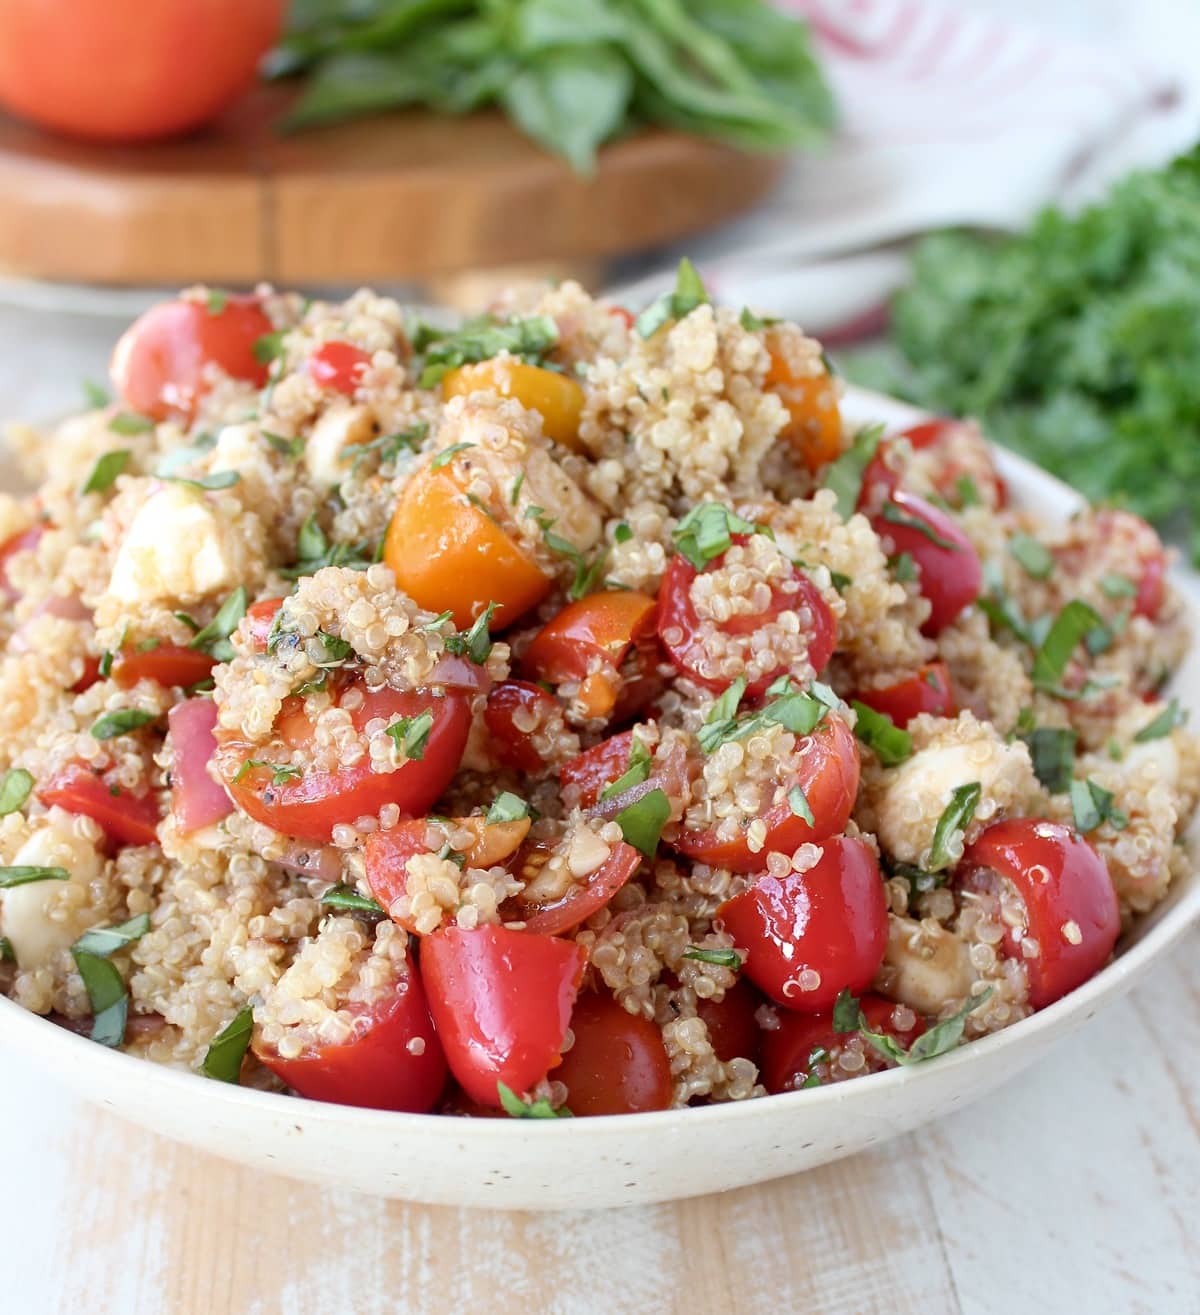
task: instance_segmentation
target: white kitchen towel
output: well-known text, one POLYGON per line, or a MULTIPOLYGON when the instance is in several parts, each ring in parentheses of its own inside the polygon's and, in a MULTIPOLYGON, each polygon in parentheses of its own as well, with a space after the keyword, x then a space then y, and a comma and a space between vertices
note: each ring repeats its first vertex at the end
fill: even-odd
MULTIPOLYGON (((899 242, 934 228, 962 224, 1001 230, 1019 228, 1049 199, 1089 196, 1134 162, 1157 163, 1187 142, 1200 69, 1175 68, 1154 46, 1139 51, 1131 38, 1149 11, 1164 7, 1200 11, 1185 0, 1090 0, 1093 40, 954 0, 776 0, 780 7, 805 17, 840 109, 838 130, 827 152, 799 154, 771 201, 751 216, 716 235, 688 244, 716 296, 795 315, 814 331, 842 338, 876 326, 884 299, 902 280, 906 264, 899 242)), ((637 305, 661 289, 666 272, 623 292, 637 305)))

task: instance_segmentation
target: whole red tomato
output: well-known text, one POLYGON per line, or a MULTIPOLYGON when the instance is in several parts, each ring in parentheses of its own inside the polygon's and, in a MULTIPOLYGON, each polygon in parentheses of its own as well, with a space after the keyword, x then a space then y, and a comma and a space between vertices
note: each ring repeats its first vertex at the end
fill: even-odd
POLYGON ((99 141, 132 142, 168 137, 196 128, 216 116, 252 83, 260 59, 280 34, 286 0, 88 0, 54 3, 50 0, 0 0, 0 106, 41 126, 73 136, 99 141))

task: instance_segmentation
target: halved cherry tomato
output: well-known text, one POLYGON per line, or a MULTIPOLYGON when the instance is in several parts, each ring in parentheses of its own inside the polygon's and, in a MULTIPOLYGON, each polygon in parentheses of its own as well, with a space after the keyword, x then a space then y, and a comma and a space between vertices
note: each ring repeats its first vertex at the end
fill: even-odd
POLYGON ((17 601, 21 595, 12 585, 7 572, 7 565, 10 558, 21 552, 31 552, 35 550, 48 527, 45 523, 39 522, 27 529, 12 536, 0 546, 0 597, 10 602, 17 601))
POLYGON ((573 886, 561 898, 545 904, 536 904, 522 901, 519 896, 505 904, 503 915, 524 922, 527 932, 549 935, 557 935, 576 927, 601 908, 605 907, 617 892, 633 877, 641 864, 641 855, 634 847, 622 841, 615 846, 607 859, 578 885, 573 886))
POLYGON ((878 862, 871 848, 860 840, 841 837, 820 844, 821 856, 810 869, 778 878, 763 874, 753 887, 723 904, 716 919, 749 954, 742 971, 780 1006, 812 1014, 831 1007, 843 988, 857 994, 870 984, 882 961, 888 935, 887 906, 878 862))
POLYGON ((442 397, 446 399, 484 390, 515 399, 527 409, 541 414, 545 436, 572 450, 580 450, 578 431, 585 399, 583 389, 575 379, 566 374, 527 364, 512 358, 496 358, 478 363, 464 365, 447 373, 442 379, 442 397))
POLYGON ((491 753, 501 765, 520 772, 533 773, 543 770, 544 762, 532 739, 533 735, 559 717, 559 705, 553 696, 536 684, 520 680, 509 680, 497 684, 488 696, 484 714, 484 722, 490 737, 491 753))
POLYGON ((367 1009, 358 1008, 353 1037, 343 1044, 319 1046, 288 1059, 263 1042, 256 1028, 251 1046, 257 1059, 302 1096, 315 1100, 352 1106, 418 1113, 431 1111, 444 1089, 447 1069, 443 1048, 435 1032, 418 971, 410 956, 407 976, 396 984, 395 992, 367 1009))
POLYGON ((440 468, 426 465, 406 484, 385 536, 384 561, 393 571, 401 588, 422 607, 438 614, 449 609, 457 626, 467 628, 491 602, 497 604, 491 627, 499 631, 544 599, 553 584, 496 520, 468 500, 452 462, 440 468))
POLYGON ((431 1013, 453 1075, 471 1099, 491 1108, 500 1105, 497 1083, 502 1082, 519 1095, 531 1090, 558 1062, 586 963, 585 951, 571 941, 488 925, 467 930, 451 925, 422 940, 422 967, 431 1013))
POLYGON ((575 1041, 552 1076, 567 1086, 567 1106, 576 1117, 644 1112, 669 1108, 673 1089, 670 1066, 660 1029, 647 1018, 631 1015, 611 997, 590 993, 581 996, 569 1021, 575 1041))
POLYGON ((112 677, 122 688, 130 688, 142 679, 148 679, 166 687, 188 687, 206 679, 210 676, 216 660, 205 652, 187 647, 163 644, 144 651, 133 648, 123 649, 113 663, 112 677))
POLYGON ((559 770, 559 778, 565 792, 571 791, 573 805, 587 809, 595 805, 604 787, 621 777, 627 771, 634 737, 631 729, 608 738, 564 763, 559 770))
MULTIPOLYGON (((786 1011, 779 1013, 779 1027, 763 1033, 763 1058, 760 1077, 768 1091, 774 1094, 800 1089, 809 1081, 818 1065, 836 1059, 845 1043, 857 1033, 843 1034, 834 1031, 831 1010, 813 1014, 802 1014, 786 1011)), ((891 1001, 873 993, 861 997, 860 1006, 871 1031, 889 1035, 907 1049, 926 1029, 924 1021, 916 1015, 913 1025, 904 1031, 897 1029, 894 1017, 897 1006, 891 1001)), ((887 1060, 867 1042, 862 1051, 865 1062, 862 1072, 878 1072, 890 1066, 887 1060)))
POLYGON ((248 633, 253 650, 257 652, 265 652, 274 622, 280 608, 284 604, 285 598, 269 598, 254 603, 247 610, 242 626, 248 633))
POLYGON ((869 518, 876 533, 885 543, 890 543, 892 554, 906 553, 912 557, 918 571, 920 592, 931 604, 930 615, 922 627, 923 634, 933 637, 950 625, 964 609, 975 601, 982 589, 982 570, 979 558, 970 540, 951 517, 922 499, 901 489, 897 489, 872 511, 869 518))
POLYGON ((897 727, 903 728, 918 715, 926 713, 939 717, 953 717, 957 709, 948 667, 941 661, 921 666, 914 675, 892 685, 858 692, 854 698, 889 717, 897 727))
POLYGON ((620 691, 619 668, 632 647, 653 644, 656 600, 637 591, 605 591, 570 603, 540 630, 524 654, 522 667, 530 676, 556 684, 570 680, 582 681, 579 696, 591 716, 607 717, 614 711, 620 691))
POLYGON ((696 1001, 697 1014, 705 1022, 710 1042, 719 1060, 726 1063, 735 1058, 747 1058, 758 1064, 762 1038, 756 1015, 763 999, 748 982, 738 979, 719 1001, 701 998, 696 1001))
POLYGON ((1077 547, 1073 545, 1056 555, 1069 569, 1089 574, 1102 574, 1111 568, 1116 573, 1124 573, 1136 587, 1133 608, 1134 614, 1153 620, 1158 614, 1166 598, 1166 552, 1156 531, 1143 519, 1123 509, 1106 508, 1095 512, 1093 542, 1077 547))
POLYGON ((177 300, 160 303, 141 315, 119 340, 110 367, 114 388, 124 404, 138 413, 159 421, 173 416, 190 420, 199 400, 209 387, 207 367, 216 366, 229 375, 261 387, 267 380, 268 366, 255 358, 255 343, 274 329, 256 297, 230 295, 219 309, 210 309, 203 301, 177 300))
MULTIPOLYGON (((426 837, 431 824, 428 818, 413 818, 399 823, 396 827, 371 833, 367 838, 364 853, 367 881, 376 900, 387 910, 406 893, 408 861, 416 855, 431 852, 426 837)), ((510 822, 488 824, 483 816, 455 818, 451 825, 456 830, 468 830, 474 835, 474 842, 462 853, 467 866, 487 868, 504 862, 517 852, 530 828, 530 818, 525 818, 510 822)), ((410 931, 417 930, 404 919, 397 917, 396 921, 410 931)))
POLYGON ((830 713, 809 736, 798 742, 797 752, 801 754, 800 766, 787 781, 783 798, 765 811, 766 835, 762 849, 751 851, 744 833, 726 839, 714 828, 682 830, 673 847, 696 861, 745 873, 762 870, 767 852, 793 853, 801 844, 828 839, 844 830, 856 800, 860 771, 859 751, 853 733, 842 718, 830 713), (794 812, 787 796, 797 784, 802 790, 814 820, 812 825, 794 812))
MULTIPOLYGON (((703 625, 692 602, 691 587, 698 573, 690 561, 680 553, 670 559, 661 587, 658 626, 658 636, 679 671, 708 689, 718 693, 731 685, 733 677, 719 679, 705 674, 706 658, 703 645, 703 625)), ((770 602, 762 613, 734 616, 719 626, 724 634, 748 636, 785 611, 807 613, 807 657, 814 670, 820 672, 827 664, 836 646, 836 621, 815 584, 796 567, 788 589, 773 587, 770 602)), ((749 697, 760 696, 774 680, 788 669, 785 663, 750 682, 746 692, 749 697)), ((724 553, 704 566, 706 572, 720 568, 726 562, 724 553)), ((745 544, 748 536, 734 536, 734 543, 745 544)))
POLYGON ((115 785, 111 785, 83 763, 68 763, 37 791, 37 798, 48 807, 56 805, 69 812, 90 817, 100 825, 113 846, 145 846, 157 843, 157 829, 160 818, 159 804, 154 794, 134 795, 115 785))
POLYGON ((1025 926, 1005 928, 1004 951, 1026 965, 1032 1007, 1042 1009, 1092 977, 1109 960, 1121 928, 1118 900, 1106 865, 1090 844, 1069 827, 1043 819, 1024 818, 1001 821, 989 826, 965 852, 960 867, 966 886, 978 882, 980 870, 991 869, 1013 884, 1025 905, 1025 926))
POLYGON ((371 363, 371 354, 352 344, 341 341, 328 341, 316 349, 308 359, 307 370, 310 378, 319 385, 347 395, 352 395, 360 384, 364 373, 371 363))
MULTIPOLYGON (((330 841, 335 826, 377 813, 385 804, 394 803, 407 815, 424 814, 443 792, 459 767, 470 727, 470 702, 464 694, 439 690, 402 692, 386 687, 372 691, 359 687, 363 699, 350 712, 352 723, 360 733, 374 719, 390 720, 433 712, 434 721, 421 759, 406 762, 394 772, 372 772, 369 757, 332 772, 307 771, 298 779, 275 785, 270 768, 252 767, 238 778, 248 760, 263 757, 254 747, 222 737, 217 766, 236 805, 249 816, 286 835, 319 843, 330 841)), ((276 733, 292 748, 306 748, 311 742, 313 729, 300 698, 288 699, 276 725, 276 733)), ((355 682, 347 682, 335 695, 339 701, 355 682)))
POLYGON ((83 673, 71 688, 71 693, 80 693, 84 692, 98 682, 100 678, 100 658, 88 654, 84 659, 83 673))
POLYGON ((809 373, 809 360, 789 352, 786 340, 776 332, 769 332, 767 339, 770 362, 764 383, 765 388, 778 396, 787 410, 789 419, 780 436, 796 450, 807 469, 814 472, 838 457, 842 448, 842 425, 836 384, 823 365, 814 373, 809 373))

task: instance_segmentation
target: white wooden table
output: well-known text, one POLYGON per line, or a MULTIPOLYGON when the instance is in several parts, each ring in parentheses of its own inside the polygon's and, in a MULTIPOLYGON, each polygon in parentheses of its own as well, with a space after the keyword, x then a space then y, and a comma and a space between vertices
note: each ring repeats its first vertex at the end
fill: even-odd
MULTIPOLYGON (((1200 933, 1195 933, 1133 993, 1055 1051, 1048 1061, 984 1103, 872 1152, 781 1182, 675 1205, 564 1215, 501 1215, 404 1205, 264 1176, 169 1143, 68 1098, 8 1057, 0 1057, 0 1310, 7 1315, 534 1315, 791 1315, 1009 1315, 1025 1311, 1067 1315, 1195 1315, 1200 1309, 1197 1191, 1200 1169, 1200 933)), ((117 326, 0 310, 0 413, 34 418, 77 402, 81 376, 100 377, 117 326)))

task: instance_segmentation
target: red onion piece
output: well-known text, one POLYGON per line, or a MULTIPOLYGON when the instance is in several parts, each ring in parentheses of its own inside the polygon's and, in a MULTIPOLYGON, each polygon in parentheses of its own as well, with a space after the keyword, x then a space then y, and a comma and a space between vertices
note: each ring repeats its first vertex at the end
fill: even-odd
POLYGON ((225 791, 208 773, 207 766, 217 749, 214 733, 218 712, 213 700, 205 698, 191 698, 173 706, 168 715, 169 731, 174 749, 172 810, 180 834, 187 834, 219 821, 233 811, 233 805, 225 791))

